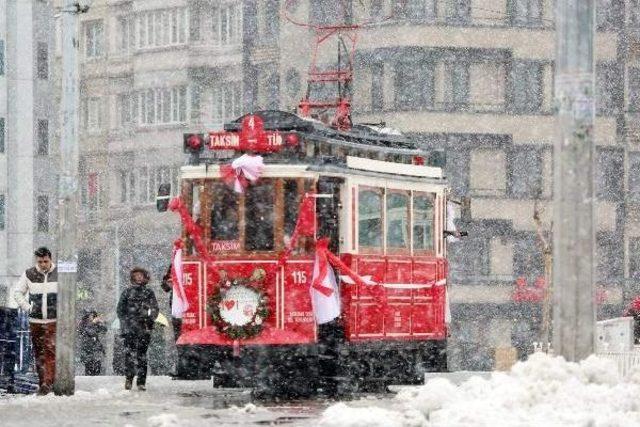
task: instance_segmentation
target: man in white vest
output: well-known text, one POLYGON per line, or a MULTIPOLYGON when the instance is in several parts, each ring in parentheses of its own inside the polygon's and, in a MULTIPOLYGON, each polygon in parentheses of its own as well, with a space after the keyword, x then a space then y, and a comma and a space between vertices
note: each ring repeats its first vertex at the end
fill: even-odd
POLYGON ((26 270, 19 279, 14 292, 14 298, 20 308, 29 314, 29 325, 39 382, 38 394, 45 395, 52 391, 55 375, 55 355, 57 295, 57 269, 52 261, 51 252, 45 247, 40 247, 34 253, 36 260, 36 265, 26 270))

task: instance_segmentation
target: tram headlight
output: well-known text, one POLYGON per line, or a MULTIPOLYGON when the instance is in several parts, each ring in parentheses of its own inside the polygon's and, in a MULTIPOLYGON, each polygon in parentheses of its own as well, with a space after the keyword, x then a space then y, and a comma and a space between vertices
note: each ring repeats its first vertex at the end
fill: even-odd
POLYGON ((196 134, 184 134, 184 141, 183 148, 185 152, 194 153, 198 153, 202 151, 204 147, 204 139, 202 135, 196 134))
POLYGON ((286 145, 289 146, 297 146, 299 143, 299 136, 295 133, 290 133, 285 136, 286 145))

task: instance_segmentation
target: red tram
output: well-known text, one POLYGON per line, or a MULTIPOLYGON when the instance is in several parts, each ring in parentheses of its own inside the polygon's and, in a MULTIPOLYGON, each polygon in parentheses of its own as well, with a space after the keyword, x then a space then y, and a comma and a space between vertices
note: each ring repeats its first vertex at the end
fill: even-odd
POLYGON ((184 136, 184 148, 190 155, 189 164, 181 168, 181 195, 169 203, 169 208, 182 215, 183 235, 175 244, 183 256, 175 268, 186 308, 178 347, 181 378, 213 378, 215 386, 247 386, 266 393, 307 395, 320 389, 332 393, 377 385, 420 382, 426 370, 446 370, 447 306, 447 247, 446 243, 447 185, 441 167, 442 153, 425 151, 401 134, 376 125, 355 125, 345 131, 283 111, 260 111, 226 124, 224 132, 184 136), (333 306, 323 306, 322 297, 330 298, 333 306))

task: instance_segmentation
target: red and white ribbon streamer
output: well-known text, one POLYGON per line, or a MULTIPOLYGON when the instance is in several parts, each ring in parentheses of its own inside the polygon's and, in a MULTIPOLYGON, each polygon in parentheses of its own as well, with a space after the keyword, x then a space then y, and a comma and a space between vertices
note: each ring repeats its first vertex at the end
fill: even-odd
POLYGON ((256 182, 260 177, 264 169, 263 156, 255 156, 247 154, 244 154, 236 159, 229 165, 222 165, 220 169, 223 180, 229 185, 233 187, 236 192, 243 193, 250 183, 256 182))

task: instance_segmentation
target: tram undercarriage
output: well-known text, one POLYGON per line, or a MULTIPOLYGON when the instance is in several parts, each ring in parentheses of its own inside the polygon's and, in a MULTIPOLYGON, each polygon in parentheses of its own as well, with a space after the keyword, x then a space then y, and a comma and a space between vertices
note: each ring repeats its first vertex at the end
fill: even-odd
POLYGON ((345 341, 342 328, 329 324, 320 329, 318 343, 305 345, 253 345, 243 346, 239 350, 229 346, 225 347, 208 345, 178 345, 178 379, 212 379, 214 387, 240 387, 253 389, 254 396, 258 398, 304 398, 319 395, 331 397, 348 395, 361 392, 384 392, 391 384, 419 384, 423 382, 425 372, 447 371, 446 340, 434 341, 375 341, 356 343, 345 341))

